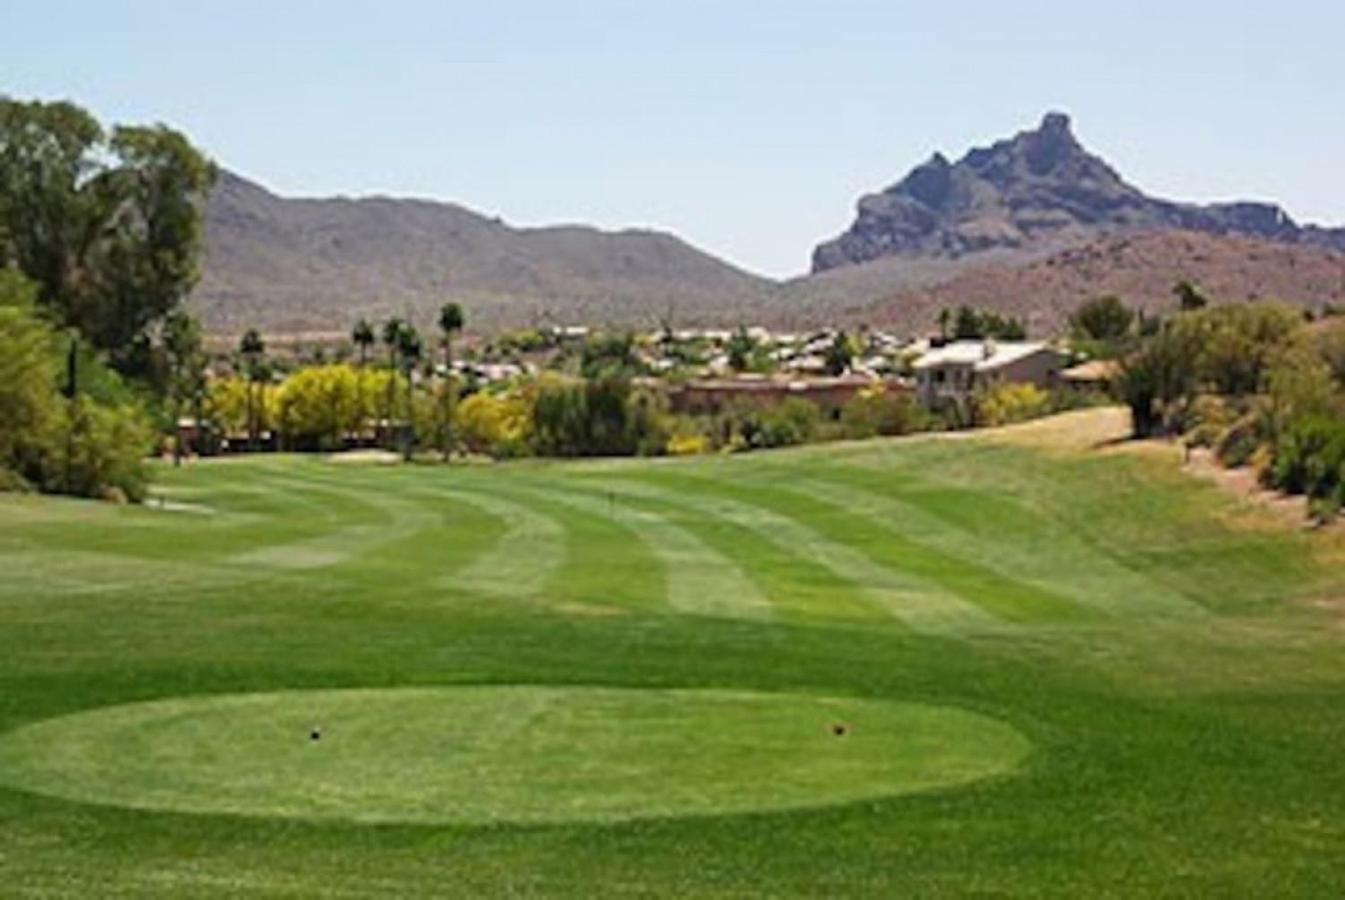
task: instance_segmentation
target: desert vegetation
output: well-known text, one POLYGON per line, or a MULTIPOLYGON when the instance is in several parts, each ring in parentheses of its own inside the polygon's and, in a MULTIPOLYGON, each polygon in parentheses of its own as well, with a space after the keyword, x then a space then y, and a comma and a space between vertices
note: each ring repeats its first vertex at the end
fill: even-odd
POLYGON ((1345 503, 1345 381, 1340 376, 1339 358, 1345 319, 1334 317, 1309 322, 1299 310, 1270 302, 1230 305, 1209 304, 1187 299, 1181 312, 1153 325, 1146 337, 1128 333, 1118 338, 1122 361, 1117 380, 1117 391, 1131 409, 1135 435, 1181 435, 1188 445, 1212 448, 1220 462, 1231 467, 1252 466, 1264 485, 1310 498, 1314 518, 1323 521, 1333 518, 1345 503))

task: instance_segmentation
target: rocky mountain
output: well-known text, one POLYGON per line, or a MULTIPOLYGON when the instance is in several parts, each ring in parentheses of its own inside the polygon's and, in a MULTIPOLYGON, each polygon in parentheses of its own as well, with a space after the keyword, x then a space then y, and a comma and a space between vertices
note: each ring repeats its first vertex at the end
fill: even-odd
POLYGON ((474 328, 504 324, 602 322, 652 326, 662 319, 733 322, 757 318, 774 283, 742 271, 666 233, 639 230, 608 232, 581 226, 517 228, 453 204, 388 198, 346 199, 285 199, 236 175, 224 171, 206 207, 206 252, 202 279, 191 298, 209 330, 234 333, 253 326, 272 331, 346 331, 357 316, 407 315, 428 322, 446 299, 466 304, 474 328))
POLYGON ((817 273, 891 257, 920 260, 962 258, 992 251, 1018 253, 1026 257, 1115 235, 1171 230, 1250 237, 1285 243, 1345 250, 1345 228, 1330 229, 1298 225, 1279 205, 1250 202, 1198 205, 1152 198, 1128 183, 1105 161, 1087 151, 1075 138, 1067 115, 1047 114, 1039 128, 970 152, 954 163, 938 153, 893 186, 859 200, 856 220, 848 231, 814 249, 812 270, 817 273))

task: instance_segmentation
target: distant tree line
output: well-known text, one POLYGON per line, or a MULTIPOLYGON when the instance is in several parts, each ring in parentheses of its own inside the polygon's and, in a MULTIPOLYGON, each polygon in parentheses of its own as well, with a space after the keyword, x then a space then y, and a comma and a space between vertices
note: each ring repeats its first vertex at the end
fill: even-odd
POLYGON ((941 335, 944 339, 965 340, 995 339, 1004 340, 1024 340, 1028 336, 1024 320, 1001 314, 992 310, 984 310, 961 304, 954 310, 947 308, 941 309, 938 320, 941 335))

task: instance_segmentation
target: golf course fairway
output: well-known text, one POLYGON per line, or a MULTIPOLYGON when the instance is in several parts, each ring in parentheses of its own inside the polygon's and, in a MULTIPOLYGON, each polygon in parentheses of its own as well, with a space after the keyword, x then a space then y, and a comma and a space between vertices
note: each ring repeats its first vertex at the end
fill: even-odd
POLYGON ((465 465, 370 465, 278 453, 157 468, 153 499, 137 507, 17 494, 0 498, 0 896, 30 897, 652 897, 1340 897, 1345 877, 1345 526, 1308 530, 1185 471, 1177 445, 1126 441, 1126 411, 1105 408, 990 432, 848 443, 728 456, 465 465))
POLYGON ((821 806, 953 785, 1012 770, 1028 752, 1028 742, 1007 725, 968 711, 914 704, 733 691, 684 691, 527 687, 461 687, 286 692, 189 698, 116 706, 40 722, 0 738, 0 773, 14 785, 73 800, 169 811, 409 823, 553 822, 715 814, 821 806))

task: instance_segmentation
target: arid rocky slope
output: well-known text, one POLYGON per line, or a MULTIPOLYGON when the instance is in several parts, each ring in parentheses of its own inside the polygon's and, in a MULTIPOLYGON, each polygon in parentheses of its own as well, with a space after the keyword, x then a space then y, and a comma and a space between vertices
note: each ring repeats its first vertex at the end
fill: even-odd
POLYGON ((654 322, 668 315, 684 320, 712 317, 734 308, 752 316, 773 285, 698 250, 670 234, 648 231, 605 232, 578 226, 519 229, 452 204, 386 198, 350 199, 288 199, 228 172, 222 174, 206 210, 207 249, 203 277, 192 298, 208 327, 217 331, 238 331, 250 325, 278 331, 343 330, 359 315, 411 314, 426 320, 448 298, 467 304, 475 325, 536 322, 654 322))
POLYGON ((1112 238, 1064 250, 1037 261, 1020 265, 990 264, 970 268, 937 284, 899 290, 856 315, 874 324, 918 331, 930 329, 941 310, 964 304, 997 310, 1025 319, 1032 334, 1049 335, 1085 300, 1107 294, 1119 295, 1128 303, 1153 312, 1176 306, 1172 288, 1180 280, 1195 282, 1208 297, 1219 302, 1239 302, 1255 299, 1280 299, 1316 312, 1328 304, 1345 306, 1345 253, 1320 248, 1235 236, 1217 236, 1187 231, 1164 231, 1112 238))

